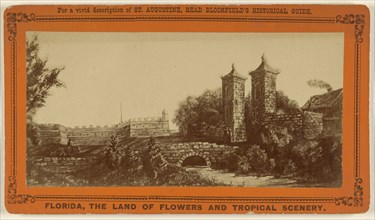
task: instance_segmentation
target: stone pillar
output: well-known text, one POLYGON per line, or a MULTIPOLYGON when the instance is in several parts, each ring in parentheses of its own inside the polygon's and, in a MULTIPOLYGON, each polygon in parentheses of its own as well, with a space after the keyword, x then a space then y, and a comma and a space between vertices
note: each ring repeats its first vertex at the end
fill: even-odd
POLYGON ((222 77, 222 94, 224 113, 224 120, 226 125, 229 130, 230 134, 230 140, 232 143, 241 142, 245 142, 247 139, 246 135, 245 116, 245 84, 246 78, 240 75, 235 69, 234 64, 230 73, 222 77))
POLYGON ((272 114, 276 113, 276 78, 280 71, 269 66, 268 62, 265 56, 263 54, 262 58, 262 62, 257 69, 249 73, 251 76, 251 87, 252 85, 251 94, 252 106, 254 114, 253 116, 255 121, 261 122, 266 115, 272 114))

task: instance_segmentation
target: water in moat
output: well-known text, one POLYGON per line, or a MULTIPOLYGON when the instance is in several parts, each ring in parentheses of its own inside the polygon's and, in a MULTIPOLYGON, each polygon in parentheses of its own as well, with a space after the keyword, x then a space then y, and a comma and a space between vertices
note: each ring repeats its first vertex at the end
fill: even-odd
POLYGON ((189 171, 194 171, 209 179, 213 179, 217 182, 232 186, 240 186, 263 187, 295 187, 299 185, 296 180, 285 178, 275 178, 272 176, 257 177, 255 176, 248 176, 236 175, 235 173, 227 172, 223 170, 216 170, 211 168, 207 166, 186 166, 185 169, 189 171))

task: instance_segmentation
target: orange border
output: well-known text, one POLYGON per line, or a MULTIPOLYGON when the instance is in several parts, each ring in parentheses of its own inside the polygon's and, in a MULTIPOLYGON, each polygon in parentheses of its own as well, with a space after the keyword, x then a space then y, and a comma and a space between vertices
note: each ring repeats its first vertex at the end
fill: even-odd
MULTIPOLYGON (((65 14, 57 13, 57 8, 63 6, 16 6, 7 9, 4 14, 5 28, 5 132, 6 162, 5 201, 7 210, 12 213, 213 213, 245 213, 249 211, 234 211, 232 204, 253 205, 273 205, 278 211, 252 210, 256 213, 354 213, 365 212, 369 206, 369 31, 369 11, 365 6, 355 5, 235 5, 219 7, 248 8, 251 13, 243 14, 205 13, 184 13, 137 13, 133 9, 130 13, 115 15, 89 13, 83 14, 65 14), (132 32, 344 32, 345 39, 344 54, 343 149, 343 183, 341 188, 264 188, 242 187, 83 187, 70 188, 46 187, 27 187, 25 183, 26 139, 26 108, 25 31, 29 31, 132 32), (288 10, 306 8, 310 10, 312 14, 251 14, 253 7, 262 8, 287 8, 288 10), (133 203, 138 205, 136 210, 88 209, 88 203, 106 203, 109 207, 114 203, 133 203), (74 209, 45 209, 45 202, 78 202, 85 206, 86 210, 74 209), (285 205, 297 205, 302 203, 313 205, 323 205, 322 211, 286 211, 281 208, 285 205), (201 205, 202 210, 159 210, 159 204, 173 204, 192 204, 201 205), (209 204, 227 205, 227 210, 208 211, 209 204), (151 203, 154 208, 147 209, 151 203)), ((115 7, 130 8, 141 7, 144 11, 149 5, 122 5, 115 7)), ((72 9, 80 7, 79 5, 63 5, 64 8, 72 9)), ((172 5, 184 9, 185 5, 172 5)), ((204 8, 209 5, 198 5, 204 8)))

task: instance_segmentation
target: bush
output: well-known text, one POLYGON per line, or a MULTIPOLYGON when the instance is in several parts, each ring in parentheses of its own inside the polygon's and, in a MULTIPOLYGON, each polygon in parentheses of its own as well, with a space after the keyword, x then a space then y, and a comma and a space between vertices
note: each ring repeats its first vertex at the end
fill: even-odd
POLYGON ((245 157, 246 155, 247 160, 251 167, 251 170, 254 171, 258 173, 262 173, 266 172, 266 170, 268 163, 268 159, 267 154, 264 149, 261 149, 260 146, 256 145, 252 145, 246 152, 245 157))
POLYGON ((262 176, 267 174, 273 169, 274 165, 274 160, 268 158, 266 151, 257 145, 250 145, 241 150, 236 153, 238 154, 233 154, 224 161, 228 162, 225 165, 229 172, 234 172, 238 174, 245 174, 260 175, 262 176))
POLYGON ((35 147, 39 146, 40 142, 40 137, 37 126, 36 124, 32 122, 28 122, 26 125, 27 142, 27 146, 30 147, 35 147))
POLYGON ((289 159, 285 164, 283 167, 282 171, 282 175, 285 177, 293 177, 295 176, 297 171, 297 167, 294 161, 293 163, 293 160, 289 159))
POLYGON ((158 177, 161 172, 163 172, 163 169, 168 163, 163 157, 160 152, 160 150, 155 143, 154 139, 151 137, 146 150, 144 151, 142 156, 143 170, 149 178, 154 178, 154 179, 158 177))
POLYGON ((246 156, 240 156, 239 159, 236 164, 237 168, 236 172, 239 174, 249 174, 252 170, 252 168, 248 159, 246 156))
POLYGON ((300 178, 305 181, 314 182, 330 182, 338 184, 341 184, 342 172, 342 145, 340 137, 332 137, 326 137, 316 140, 302 141, 292 148, 292 154, 295 158, 298 168, 298 174, 300 178))
POLYGON ((104 150, 104 160, 107 165, 109 168, 113 168, 117 167, 120 163, 123 155, 121 155, 117 145, 118 143, 118 139, 117 137, 112 135, 110 139, 110 143, 109 144, 104 150))

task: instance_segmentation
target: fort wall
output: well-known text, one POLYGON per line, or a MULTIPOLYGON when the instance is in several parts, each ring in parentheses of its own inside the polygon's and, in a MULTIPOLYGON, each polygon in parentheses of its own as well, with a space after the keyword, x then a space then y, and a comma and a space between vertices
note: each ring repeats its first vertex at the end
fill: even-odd
POLYGON ((140 121, 131 121, 130 124, 130 137, 147 137, 154 136, 154 137, 161 136, 169 136, 170 134, 169 126, 169 122, 166 120, 157 119, 159 120, 153 121, 146 120, 140 121))
POLYGON ((67 130, 64 126, 57 124, 40 124, 42 125, 38 125, 38 130, 41 142, 41 145, 54 144, 67 144, 68 140, 67 130))
POLYGON ((41 139, 41 145, 56 144, 61 144, 66 145, 69 139, 72 141, 73 145, 106 145, 111 135, 116 135, 121 140, 133 137, 170 136, 169 121, 160 117, 150 117, 146 118, 133 119, 126 122, 115 125, 105 126, 95 126, 67 127, 57 124, 42 124, 38 125, 38 128, 41 139))

